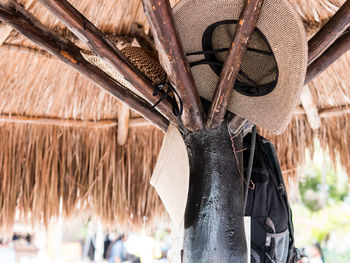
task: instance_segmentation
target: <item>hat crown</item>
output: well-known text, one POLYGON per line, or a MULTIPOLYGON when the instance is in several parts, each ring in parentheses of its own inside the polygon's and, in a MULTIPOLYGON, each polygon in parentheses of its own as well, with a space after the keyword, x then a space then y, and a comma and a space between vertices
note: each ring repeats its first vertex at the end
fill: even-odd
MULTIPOLYGON (((257 83, 256 94, 252 94, 250 89, 234 90, 228 104, 228 110, 246 119, 259 126, 277 134, 281 133, 286 127, 289 122, 296 107, 300 101, 300 96, 304 83, 307 65, 307 42, 305 30, 300 17, 288 0, 264 0, 257 24, 257 28, 261 31, 262 35, 254 33, 248 47, 257 47, 263 51, 267 44, 273 53, 273 57, 254 53, 249 51, 244 56, 241 68, 247 75, 257 83), (260 36, 267 41, 261 41, 260 36), (278 82, 274 85, 274 80, 278 82)), ((244 0, 181 0, 173 9, 174 21, 186 54, 203 50, 203 34, 213 24, 228 20, 238 20, 244 4, 244 0)), ((210 65, 203 63, 191 68, 200 97, 210 101, 213 99, 218 80, 218 75, 210 65)), ((210 49, 225 48, 231 44, 234 29, 234 25, 220 25, 213 30, 210 49)), ((190 64, 206 58, 203 54, 188 57, 190 64)), ((237 81, 254 87, 253 83, 241 75, 237 81)), ((214 58, 221 63, 225 60, 225 53, 215 54, 214 58)))

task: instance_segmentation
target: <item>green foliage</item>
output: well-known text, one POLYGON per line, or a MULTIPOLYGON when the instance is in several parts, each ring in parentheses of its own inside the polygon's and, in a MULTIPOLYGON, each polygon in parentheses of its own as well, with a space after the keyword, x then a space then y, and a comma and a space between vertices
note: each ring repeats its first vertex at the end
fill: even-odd
POLYGON ((333 251, 324 251, 325 262, 330 263, 349 263, 350 255, 350 250, 349 252, 341 253, 336 253, 333 251))
POLYGON ((341 176, 340 177, 341 173, 336 174, 328 162, 324 164, 323 162, 321 168, 313 163, 310 163, 307 167, 304 180, 300 181, 299 185, 299 189, 301 196, 302 201, 308 209, 315 212, 321 209, 325 206, 331 203, 338 202, 343 202, 349 193, 347 180, 347 176, 341 176))
POLYGON ((296 247, 307 247, 316 241, 326 246, 326 240, 329 233, 332 240, 330 247, 331 251, 326 251, 325 256, 325 262, 330 263, 346 263, 350 262, 350 244, 348 243, 350 230, 350 206, 349 183, 347 174, 339 167, 335 170, 330 164, 329 160, 320 150, 316 151, 314 160, 308 160, 307 164, 304 171, 304 177, 299 184, 299 190, 301 198, 301 203, 295 203, 292 208, 296 242, 296 247))

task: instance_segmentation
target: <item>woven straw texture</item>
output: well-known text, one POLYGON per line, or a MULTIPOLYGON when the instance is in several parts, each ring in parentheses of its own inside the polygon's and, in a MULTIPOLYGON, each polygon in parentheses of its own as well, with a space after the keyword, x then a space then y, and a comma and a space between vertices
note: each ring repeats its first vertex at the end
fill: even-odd
MULTIPOLYGON (((301 20, 289 2, 285 0, 265 0, 256 26, 263 32, 267 39, 275 56, 279 72, 277 85, 271 93, 261 97, 249 97, 234 91, 228 106, 229 110, 276 134, 280 133, 285 129, 291 118, 292 114, 299 102, 305 76, 307 63, 307 43, 305 31, 301 20)), ((212 1, 200 1, 182 0, 173 9, 175 22, 186 53, 200 51, 202 50, 202 35, 209 25, 222 20, 238 20, 243 4, 243 0, 231 1, 226 0, 212 1)), ((201 65, 191 68, 200 94, 200 96, 212 101, 218 78, 208 65, 201 65)), ((205 58, 201 55, 191 57, 191 63, 205 58)))
MULTIPOLYGON (((165 72, 158 61, 156 57, 152 52, 139 47, 124 47, 121 51, 137 68, 139 71, 155 85, 156 85, 164 81, 166 76, 165 72)), ((139 96, 144 98, 144 96, 133 87, 122 75, 106 62, 101 58, 95 55, 89 51, 81 51, 81 53, 86 60, 103 70, 105 72, 119 83, 139 96)))

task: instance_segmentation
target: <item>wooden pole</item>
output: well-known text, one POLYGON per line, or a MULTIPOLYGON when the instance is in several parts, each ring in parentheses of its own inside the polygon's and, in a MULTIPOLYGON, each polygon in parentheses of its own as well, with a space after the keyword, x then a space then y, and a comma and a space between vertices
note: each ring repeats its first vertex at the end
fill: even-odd
POLYGON ((121 102, 119 102, 118 113, 118 122, 117 141, 118 145, 123 145, 127 142, 129 126, 130 112, 129 107, 128 107, 124 104, 121 102))
POLYGON ((347 106, 337 107, 326 109, 320 110, 320 112, 319 113, 321 118, 327 118, 341 116, 346 114, 350 114, 350 106, 346 105, 347 106))
POLYGON ((16 30, 24 35, 35 43, 55 56, 65 63, 69 65, 86 77, 92 81, 102 89, 106 91, 129 106, 132 109, 153 123, 159 128, 166 132, 168 121, 156 111, 151 108, 151 106, 128 90, 124 88, 108 75, 97 67, 87 62, 82 56, 80 52, 80 49, 71 42, 54 33, 44 26, 28 12, 18 5, 11 3, 10 6, 5 6, 0 3, 0 19, 10 25, 16 30))
POLYGON ((336 40, 325 52, 310 65, 308 66, 306 75, 305 84, 308 84, 311 80, 317 76, 344 54, 350 49, 350 31, 346 31, 343 35, 336 40))
POLYGON ((313 129, 317 129, 321 127, 321 120, 319 115, 318 112, 317 106, 313 98, 312 94, 308 85, 306 85, 303 89, 302 93, 301 94, 301 103, 306 113, 307 118, 311 128, 313 129))
POLYGON ((219 79, 211 106, 207 122, 207 126, 210 128, 215 128, 219 127, 223 120, 227 110, 228 102, 232 94, 235 81, 241 65, 249 41, 253 33, 262 5, 263 0, 246 0, 237 25, 233 40, 224 63, 219 79))
MULTIPOLYGON (((89 120, 67 119, 48 117, 23 116, 12 115, 0 114, 0 123, 15 123, 20 124, 43 125, 49 125, 66 127, 81 128, 94 128, 98 129, 107 128, 117 127, 118 123, 116 120, 106 119, 95 121, 89 120)), ((145 127, 152 126, 152 123, 143 118, 130 118, 128 126, 130 128, 145 127)))
MULTIPOLYGON (((341 105, 343 106, 338 106, 329 108, 321 109, 319 112, 319 116, 321 119, 326 118, 341 116, 346 114, 350 114, 350 106, 348 105, 341 105)), ((306 113, 306 112, 303 107, 298 107, 295 112, 294 115, 305 115, 306 113)))
POLYGON ((190 178, 188 198, 185 216, 184 229, 185 227, 184 240, 184 253, 183 262, 187 263, 200 262, 247 263, 247 251, 244 228, 243 218, 244 212, 242 163, 241 154, 237 151, 242 149, 242 136, 236 136, 231 139, 225 122, 217 129, 204 129, 198 132, 190 133, 184 137, 187 146, 190 166, 190 178))
POLYGON ((176 30, 169 1, 167 0, 142 0, 144 9, 150 23, 150 26, 154 36, 156 47, 159 53, 161 63, 166 71, 171 82, 174 86, 183 102, 183 108, 184 110, 182 118, 185 127, 192 131, 203 129, 204 125, 204 115, 203 110, 193 76, 178 34, 176 30))
MULTIPOLYGON (((122 74, 144 97, 149 104, 154 104, 158 101, 159 97, 153 96, 154 88, 151 82, 142 75, 132 64, 119 49, 115 47, 112 42, 108 40, 106 36, 68 2, 64 0, 40 0, 43 4, 59 18, 71 31, 90 47, 93 52, 111 65, 114 69, 122 74)), ((181 126, 181 121, 173 115, 172 108, 166 100, 163 101, 157 105, 157 110, 170 121, 179 126, 181 126)))
POLYGON ((309 40, 308 44, 309 48, 308 61, 309 65, 316 59, 341 35, 350 25, 350 0, 347 0, 326 24, 309 40))

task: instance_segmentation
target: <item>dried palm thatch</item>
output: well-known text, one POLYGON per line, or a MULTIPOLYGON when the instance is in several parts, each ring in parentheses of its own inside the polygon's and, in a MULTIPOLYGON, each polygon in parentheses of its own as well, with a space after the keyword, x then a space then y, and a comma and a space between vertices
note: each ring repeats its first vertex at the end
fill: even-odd
POLYGON ((334 164, 340 159, 340 163, 350 176, 349 161, 350 156, 349 151, 350 146, 348 138, 349 134, 348 126, 350 122, 350 114, 348 106, 350 102, 350 73, 350 51, 334 64, 318 77, 309 84, 313 100, 315 101, 322 123, 320 129, 314 130, 311 128, 305 114, 296 114, 284 133, 280 136, 275 136, 267 132, 262 133, 269 138, 275 143, 285 175, 290 177, 294 177, 301 172, 297 168, 302 168, 305 158, 307 148, 310 155, 313 155, 313 150, 315 139, 319 139, 322 150, 329 153, 334 164))
POLYGON ((160 132, 151 127, 141 130, 131 129, 128 142, 124 147, 118 146, 116 142, 116 128, 99 129, 89 128, 73 128, 41 125, 34 128, 25 124, 5 124, 0 126, 0 131, 2 135, 0 139, 0 179, 1 183, 0 194, 1 207, 0 212, 0 224, 4 229, 12 225, 17 206, 22 218, 35 222, 49 223, 52 217, 57 217, 60 213, 67 218, 78 214, 99 215, 105 224, 118 223, 119 227, 126 226, 140 226, 147 221, 152 221, 154 217, 162 214, 161 203, 154 189, 149 187, 149 181, 162 140, 160 132), (63 206, 60 210, 60 200, 63 206))
POLYGON ((311 35, 314 33, 334 14, 345 1, 346 0, 289 0, 295 8, 301 17, 305 25, 307 32, 311 35))
MULTIPOLYGON (((0 228, 5 229, 11 228, 17 210, 21 218, 30 220, 37 223, 47 223, 61 213, 67 217, 79 214, 98 215, 104 223, 122 226, 141 226, 145 221, 150 222, 165 212, 155 190, 149 186, 149 180, 163 136, 160 132, 152 128, 131 128, 126 146, 118 146, 116 142, 117 128, 113 125, 102 128, 95 128, 88 125, 68 126, 0 122, 0 228)), ((1 116, 20 116, 66 120, 75 120, 82 123, 108 121, 117 121, 118 105, 117 101, 47 53, 43 51, 22 36, 13 31, 0 48, 0 112, 1 116)), ((312 155, 315 139, 319 139, 324 150, 328 151, 334 163, 338 157, 350 175, 350 141, 348 129, 350 118, 349 108, 350 100, 350 52, 310 83, 309 87, 322 121, 321 129, 313 130, 304 112, 299 110, 284 133, 280 137, 261 130, 262 135, 272 140, 275 144, 285 176, 291 179, 296 177, 299 168, 304 163, 306 148, 312 155)), ((130 33, 134 22, 140 23, 148 33, 148 26, 140 0, 94 1, 84 1, 72 0, 72 4, 112 39, 130 33)), ((309 38, 329 19, 344 1, 336 0, 290 0, 303 19, 309 38)), ((21 3, 47 26, 72 40, 83 48, 87 48, 75 37, 47 10, 37 0, 20 0, 21 3)))
MULTIPOLYGON (((63 127, 55 125, 37 125, 6 123, 0 123, 0 178, 0 225, 3 230, 11 227, 17 210, 22 220, 30 219, 34 222, 47 224, 53 218, 60 214, 69 217, 79 214, 98 215, 105 224, 117 223, 119 227, 126 226, 140 226, 163 214, 163 207, 154 189, 149 187, 149 181, 163 135, 154 128, 130 129, 128 143, 122 147, 116 144, 117 130, 115 126, 104 128, 63 127)), ((115 99, 97 88, 91 83, 51 56, 20 36, 13 32, 0 49, 0 68, 2 79, 0 86, 1 101, 0 110, 2 116, 15 116, 42 117, 54 119, 78 120, 83 123, 116 121, 118 113, 118 104, 115 99)), ((132 14, 124 13, 126 7, 134 10, 142 9, 139 2, 120 1, 121 8, 119 13, 128 27, 119 23, 119 28, 114 28, 111 32, 121 34, 129 31, 131 25, 136 19, 138 11, 132 14)), ((49 20, 54 18, 38 3, 34 1, 29 7, 43 20, 50 24, 49 20), (46 11, 47 21, 44 14, 39 14, 46 11)), ((102 4, 100 12, 117 8, 109 5, 102 4)), ((51 25, 70 38, 74 38, 63 29, 51 25)), ((93 8, 95 19, 99 17, 98 8, 93 8)), ((118 18, 118 14, 110 14, 118 18)), ((108 24, 103 25, 108 29, 108 24)))

